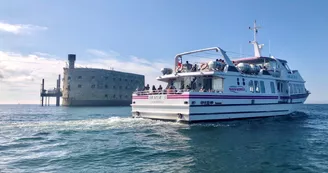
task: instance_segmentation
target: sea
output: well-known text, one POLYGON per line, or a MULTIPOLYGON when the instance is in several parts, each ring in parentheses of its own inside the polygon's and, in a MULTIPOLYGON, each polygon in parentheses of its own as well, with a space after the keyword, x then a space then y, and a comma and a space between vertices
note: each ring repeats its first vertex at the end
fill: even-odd
POLYGON ((316 105, 306 104, 297 112, 287 116, 264 118, 189 124, 183 124, 176 122, 168 122, 131 118, 131 107, 42 107, 38 105, 0 105, 0 172, 18 173, 23 172, 93 172, 97 173, 108 172, 118 173, 141 172, 169 172, 189 173, 210 172, 233 172, 240 173, 245 172, 258 173, 267 172, 291 173, 328 172, 328 105, 316 105))

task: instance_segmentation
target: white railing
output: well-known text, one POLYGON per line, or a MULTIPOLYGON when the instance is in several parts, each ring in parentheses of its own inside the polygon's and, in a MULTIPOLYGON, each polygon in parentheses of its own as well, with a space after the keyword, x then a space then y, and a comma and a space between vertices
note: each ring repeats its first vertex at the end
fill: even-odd
POLYGON ((205 91, 200 90, 184 89, 167 89, 165 90, 151 90, 137 91, 133 92, 133 94, 138 95, 152 95, 169 94, 177 94, 175 95, 181 94, 185 92, 205 92, 210 93, 208 92, 215 93, 223 93, 223 91, 221 90, 203 90, 205 91))

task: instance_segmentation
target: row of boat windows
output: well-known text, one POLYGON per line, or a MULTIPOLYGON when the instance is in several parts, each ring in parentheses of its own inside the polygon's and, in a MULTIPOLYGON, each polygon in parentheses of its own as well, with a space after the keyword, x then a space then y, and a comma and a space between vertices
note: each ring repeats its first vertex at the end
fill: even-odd
MULTIPOLYGON (((249 91, 253 93, 266 93, 264 81, 250 80, 249 83, 249 91)), ((290 94, 294 94, 305 93, 305 89, 303 84, 289 84, 290 92, 290 94)), ((277 91, 281 93, 285 92, 288 93, 288 88, 285 88, 284 84, 281 82, 277 82, 277 91)), ((271 93, 276 93, 275 86, 274 82, 270 82, 270 85, 271 93)))
POLYGON ((238 77, 237 79, 237 84, 238 86, 242 84, 244 87, 246 85, 245 80, 243 77, 241 82, 238 77))
MULTIPOLYGON (((266 93, 266 90, 264 82, 265 81, 251 80, 249 82, 249 91, 253 93, 266 93)), ((273 82, 270 82, 271 89, 271 93, 275 93, 275 89, 274 84, 273 82)))
POLYGON ((305 89, 303 84, 290 84, 290 90, 291 94, 294 94, 305 93, 305 89))

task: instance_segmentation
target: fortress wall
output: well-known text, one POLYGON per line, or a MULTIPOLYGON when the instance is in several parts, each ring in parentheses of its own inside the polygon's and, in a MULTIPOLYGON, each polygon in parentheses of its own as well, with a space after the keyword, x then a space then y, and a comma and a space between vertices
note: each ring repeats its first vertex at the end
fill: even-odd
POLYGON ((143 88, 145 84, 144 83, 144 76, 136 74, 122 72, 111 70, 98 69, 82 68, 64 68, 63 87, 63 102, 62 102, 64 106, 95 106, 116 105, 114 106, 123 105, 129 105, 132 100, 132 92, 136 90, 136 88, 143 88))

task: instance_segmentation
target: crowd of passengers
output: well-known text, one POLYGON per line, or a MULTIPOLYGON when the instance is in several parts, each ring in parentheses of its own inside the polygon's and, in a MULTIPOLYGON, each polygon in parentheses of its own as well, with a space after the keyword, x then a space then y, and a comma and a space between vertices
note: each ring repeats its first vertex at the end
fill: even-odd
MULTIPOLYGON (((160 84, 157 90, 155 85, 153 85, 151 91, 148 83, 142 90, 141 90, 137 88, 136 91, 141 91, 147 93, 181 93, 185 91, 194 91, 196 90, 192 89, 188 84, 185 89, 182 85, 178 90, 173 84, 167 86, 164 90, 160 84)), ((202 86, 199 90, 199 92, 216 92, 215 90, 207 89, 206 89, 202 86)))

